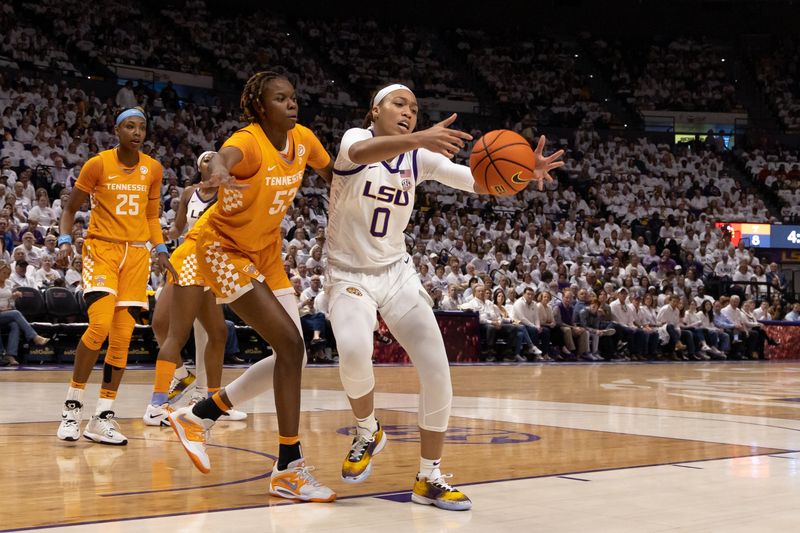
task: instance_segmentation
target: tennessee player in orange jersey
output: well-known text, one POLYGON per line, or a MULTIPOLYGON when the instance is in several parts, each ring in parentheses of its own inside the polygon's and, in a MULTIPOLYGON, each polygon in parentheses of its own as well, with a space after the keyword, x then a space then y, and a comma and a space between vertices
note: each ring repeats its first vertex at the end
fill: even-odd
POLYGON ((221 303, 226 303, 249 325, 274 348, 274 355, 256 363, 240 377, 210 398, 171 413, 167 418, 196 467, 204 473, 210 471, 210 461, 205 448, 205 433, 225 411, 262 393, 274 385, 279 434, 279 454, 270 479, 270 495, 307 501, 334 501, 336 494, 313 477, 303 457, 298 434, 299 425, 301 376, 305 353, 298 311, 292 288, 282 265, 280 223, 301 184, 306 165, 310 166, 328 181, 331 177, 332 160, 310 129, 297 124, 298 109, 294 87, 284 76, 271 72, 259 72, 249 79, 241 97, 242 117, 249 125, 230 136, 212 162, 209 185, 220 185, 218 204, 197 236, 197 253, 200 274, 221 303))
POLYGON ((169 426, 166 417, 172 410, 168 402, 168 391, 170 382, 177 367, 182 364, 180 353, 188 338, 196 318, 207 335, 204 351, 197 354, 198 365, 204 362, 208 389, 212 394, 220 389, 224 351, 228 332, 222 310, 198 269, 197 237, 218 204, 213 204, 195 223, 191 230, 186 234, 184 242, 172 253, 171 262, 178 273, 178 278, 172 280, 163 288, 156 307, 158 316, 154 318, 154 331, 158 322, 160 348, 156 364, 153 394, 143 418, 144 424, 152 426, 169 426), (163 322, 167 322, 166 335, 163 331, 163 322), (173 309, 172 305, 181 307, 179 312, 173 309))
POLYGON ((113 403, 126 365, 129 345, 135 323, 134 314, 148 306, 146 289, 150 268, 150 253, 146 246, 148 240, 156 246, 159 264, 176 276, 170 264, 159 221, 160 193, 163 170, 159 162, 138 151, 146 135, 146 117, 140 108, 124 110, 117 118, 115 130, 119 139, 119 145, 92 158, 84 165, 60 221, 59 253, 63 259, 72 254, 71 235, 76 212, 87 198, 91 197, 91 218, 82 253, 84 294, 88 308, 89 326, 77 346, 73 374, 57 435, 59 439, 73 441, 79 438, 84 389, 103 343, 108 336, 109 344, 104 363, 102 384, 96 411, 83 433, 85 438, 102 444, 125 445, 127 440, 114 419, 113 403))

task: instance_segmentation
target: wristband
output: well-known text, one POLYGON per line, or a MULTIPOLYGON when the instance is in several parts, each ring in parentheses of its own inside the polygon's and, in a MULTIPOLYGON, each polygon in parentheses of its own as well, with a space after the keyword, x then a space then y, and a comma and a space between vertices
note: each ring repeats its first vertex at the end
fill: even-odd
POLYGON ((71 235, 67 234, 63 234, 65 235, 60 235, 57 240, 57 244, 59 247, 64 244, 72 244, 73 240, 71 235))
POLYGON ((156 245, 155 249, 157 253, 167 253, 168 255, 168 250, 167 246, 163 243, 156 245))

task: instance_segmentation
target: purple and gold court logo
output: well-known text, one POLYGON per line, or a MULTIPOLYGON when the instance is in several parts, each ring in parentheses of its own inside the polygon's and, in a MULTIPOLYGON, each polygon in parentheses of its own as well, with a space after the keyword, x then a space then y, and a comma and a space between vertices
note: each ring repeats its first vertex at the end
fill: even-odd
MULTIPOLYGON (((506 444, 520 444, 538 441, 540 437, 533 434, 505 429, 489 428, 449 427, 444 440, 449 444, 491 444, 495 445, 506 444)), ((392 441, 415 443, 420 442, 419 428, 415 425, 386 425, 382 428, 392 441)), ((338 434, 352 436, 354 431, 353 427, 345 427, 337 430, 338 434)))

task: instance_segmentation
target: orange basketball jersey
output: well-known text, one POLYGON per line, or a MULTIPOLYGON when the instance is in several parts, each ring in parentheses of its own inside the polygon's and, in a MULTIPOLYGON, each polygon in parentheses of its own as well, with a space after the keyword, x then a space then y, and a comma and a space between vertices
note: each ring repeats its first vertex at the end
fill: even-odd
POLYGON ((89 235, 119 241, 152 241, 155 245, 164 242, 160 231, 151 237, 151 221, 157 222, 159 216, 160 190, 163 174, 163 168, 159 162, 145 154, 139 153, 139 163, 132 169, 126 169, 117 158, 115 148, 101 152, 84 165, 75 186, 79 189, 91 195, 91 210, 90 223, 88 231, 89 235))
POLYGON ((242 151, 244 159, 231 170, 238 182, 250 186, 243 189, 233 189, 221 187, 217 206, 210 215, 209 222, 218 232, 231 240, 243 251, 260 251, 280 238, 279 227, 285 212, 289 207, 302 183, 303 175, 307 164, 315 168, 325 168, 329 163, 331 158, 311 130, 298 124, 288 132, 289 151, 284 157, 270 142, 259 125, 251 124, 233 134, 222 146, 233 146, 242 151))

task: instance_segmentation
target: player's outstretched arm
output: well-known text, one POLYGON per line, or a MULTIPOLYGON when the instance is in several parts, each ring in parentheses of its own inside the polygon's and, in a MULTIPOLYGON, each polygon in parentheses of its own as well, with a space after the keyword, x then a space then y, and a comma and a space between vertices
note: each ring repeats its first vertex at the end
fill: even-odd
POLYGON ((472 140, 471 135, 448 127, 457 119, 457 114, 452 114, 450 117, 428 129, 408 134, 394 135, 382 135, 354 143, 349 149, 347 156, 349 160, 356 164, 369 164, 392 159, 400 154, 421 148, 452 158, 464 145, 466 141, 472 140))
POLYGON ((243 154, 241 150, 233 146, 224 146, 211 161, 209 164, 209 178, 197 186, 204 188, 215 188, 221 186, 234 189, 239 188, 245 188, 246 184, 240 184, 236 182, 236 178, 231 174, 231 170, 244 158, 243 154))

